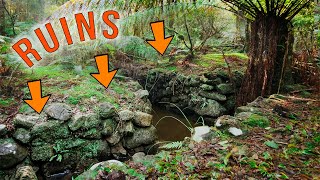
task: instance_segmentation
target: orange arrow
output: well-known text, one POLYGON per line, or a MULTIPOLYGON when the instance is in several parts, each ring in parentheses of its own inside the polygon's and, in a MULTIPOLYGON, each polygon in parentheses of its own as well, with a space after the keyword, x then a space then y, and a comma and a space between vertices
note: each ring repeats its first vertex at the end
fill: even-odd
POLYGON ((172 36, 165 38, 165 32, 164 25, 164 21, 156 21, 158 22, 154 22, 150 23, 153 32, 154 38, 154 40, 147 40, 147 44, 148 43, 156 50, 162 55, 163 55, 171 42, 174 36, 172 36))
POLYGON ((99 55, 101 56, 96 56, 95 59, 99 73, 91 73, 91 77, 92 76, 106 88, 108 88, 108 87, 113 79, 117 72, 117 69, 109 72, 109 64, 108 55, 99 55))
POLYGON ((42 93, 41 80, 38 80, 34 81, 30 81, 28 82, 28 86, 31 96, 31 100, 28 100, 24 99, 25 102, 34 110, 39 114, 41 113, 44 107, 49 99, 51 95, 50 95, 43 97, 42 98, 42 93))

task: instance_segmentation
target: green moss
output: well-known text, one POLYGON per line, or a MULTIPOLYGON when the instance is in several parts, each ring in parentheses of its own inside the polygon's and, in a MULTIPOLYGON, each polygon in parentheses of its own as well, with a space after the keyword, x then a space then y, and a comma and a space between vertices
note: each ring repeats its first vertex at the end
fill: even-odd
POLYGON ((260 115, 254 114, 252 114, 248 119, 243 122, 243 123, 248 125, 252 127, 258 127, 265 128, 269 126, 270 125, 270 121, 265 117, 260 115))
POLYGON ((13 102, 15 102, 14 98, 10 98, 6 99, 0 98, 0 107, 6 107, 10 106, 13 102))
MULTIPOLYGON (((207 55, 203 55, 195 59, 194 62, 195 63, 198 65, 205 67, 212 67, 214 64, 214 66, 225 67, 228 65, 226 64, 222 54, 205 54, 207 55)), ((239 53, 228 53, 224 55, 227 57, 234 57, 238 58, 242 60, 247 60, 248 58, 249 57, 245 54, 239 53)))

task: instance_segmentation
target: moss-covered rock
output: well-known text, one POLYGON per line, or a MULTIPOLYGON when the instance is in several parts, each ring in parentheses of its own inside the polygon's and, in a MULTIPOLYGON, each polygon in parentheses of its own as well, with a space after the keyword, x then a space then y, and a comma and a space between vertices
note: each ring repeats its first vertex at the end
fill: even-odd
POLYGON ((113 105, 110 103, 101 103, 98 108, 100 117, 103 118, 109 118, 115 115, 116 114, 114 105, 113 105))
POLYGON ((24 147, 18 144, 12 139, 11 138, 9 139, 0 139, 0 169, 5 169, 10 168, 16 165, 21 162, 26 158, 28 154, 28 150, 24 147))
POLYGON ((51 117, 57 120, 65 121, 70 119, 72 114, 71 107, 69 105, 62 103, 54 103, 50 105, 45 110, 45 112, 51 117))
POLYGON ((133 136, 129 137, 125 137, 125 141, 124 145, 125 147, 130 149, 138 147, 142 145, 148 145, 154 143, 157 138, 156 132, 156 128, 153 126, 146 128, 136 128, 134 133, 133 136))
POLYGON ((116 123, 116 122, 111 119, 106 119, 108 120, 103 120, 102 123, 102 127, 101 134, 107 136, 111 136, 115 129, 117 124, 116 123))
POLYGON ((34 126, 31 131, 31 135, 32 139, 39 138, 40 138, 48 142, 55 140, 53 139, 66 138, 70 135, 70 132, 66 124, 64 124, 59 121, 49 121, 47 122, 43 122, 34 126))
POLYGON ((51 145, 47 143, 43 143, 43 144, 39 146, 31 147, 31 159, 34 161, 49 161, 52 156, 54 156, 54 153, 52 145, 51 145))
POLYGON ((31 136, 29 131, 23 128, 18 128, 13 135, 13 137, 22 143, 26 144, 30 142, 31 136))
POLYGON ((38 123, 44 122, 45 118, 38 115, 29 115, 17 114, 14 119, 13 121, 13 125, 14 123, 15 127, 19 127, 29 129, 31 128, 38 123))
POLYGON ((71 131, 76 131, 81 129, 82 130, 86 130, 97 127, 100 123, 101 122, 97 114, 93 113, 81 114, 83 113, 79 113, 75 115, 71 118, 71 121, 69 121, 68 125, 71 131))
POLYGON ((217 88, 218 92, 225 95, 234 93, 235 91, 235 90, 232 84, 226 84, 225 83, 217 85, 217 88))
POLYGON ((227 99, 228 98, 224 95, 214 92, 212 92, 200 91, 200 92, 199 94, 204 97, 210 99, 218 101, 226 101, 227 99))

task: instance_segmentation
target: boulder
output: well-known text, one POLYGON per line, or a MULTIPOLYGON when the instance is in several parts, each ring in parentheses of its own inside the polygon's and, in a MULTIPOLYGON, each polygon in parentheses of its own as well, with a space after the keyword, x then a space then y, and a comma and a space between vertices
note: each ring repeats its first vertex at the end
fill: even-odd
POLYGON ((106 119, 108 120, 104 120, 102 123, 102 127, 101 134, 107 136, 111 136, 115 129, 117 125, 112 119, 106 119))
POLYGON ((23 167, 19 167, 16 172, 15 177, 16 180, 36 180, 38 179, 34 170, 32 167, 33 166, 21 166, 23 167))
POLYGON ((100 123, 100 120, 96 113, 77 113, 72 117, 70 123, 69 121, 68 125, 71 131, 84 130, 93 128, 97 127, 100 123))
POLYGON ((23 128, 18 128, 13 135, 13 137, 22 143, 26 144, 30 142, 31 136, 29 131, 23 128))
POLYGON ((223 106, 216 101, 215 100, 207 99, 208 100, 203 100, 197 103, 196 106, 191 106, 196 113, 202 116, 205 116, 218 117, 223 114, 226 110, 223 106))
POLYGON ((0 124, 0 137, 3 136, 5 136, 7 133, 7 128, 5 124, 0 124))
POLYGON ((113 104, 109 103, 105 102, 107 103, 103 103, 99 105, 99 114, 101 118, 109 118, 115 115, 116 113, 115 108, 113 104))
POLYGON ((115 158, 118 160, 120 160, 126 158, 127 152, 123 147, 121 142, 118 143, 112 147, 111 148, 111 153, 114 157, 115 158))
POLYGON ((235 91, 235 89, 232 84, 228 83, 230 84, 221 84, 217 85, 218 92, 225 95, 234 93, 235 91))
POLYGON ((151 126, 153 116, 149 114, 143 112, 137 111, 136 113, 135 111, 134 119, 133 121, 135 125, 142 127, 147 127, 151 126))
POLYGON ((133 119, 134 117, 134 113, 132 111, 128 110, 123 110, 118 113, 120 120, 125 121, 129 121, 133 119))
POLYGON ((151 126, 147 128, 136 128, 134 133, 133 136, 129 137, 125 137, 125 141, 124 146, 127 148, 132 149, 138 147, 142 145, 148 145, 154 143, 157 138, 156 132, 156 128, 153 126, 151 126))
POLYGON ((14 123, 15 127, 19 127, 29 129, 31 128, 36 124, 40 122, 43 122, 44 120, 44 118, 38 115, 29 115, 17 114, 14 119, 13 121, 13 125, 14 123))
POLYGON ((226 101, 227 99, 228 98, 224 95, 214 92, 212 92, 200 91, 199 95, 206 98, 218 101, 226 101))
POLYGON ((66 104, 62 103, 54 103, 50 105, 45 110, 45 112, 51 117, 57 120, 65 121, 70 119, 72 114, 72 110, 70 106, 66 104))
POLYGON ((12 139, 0 139, 0 169, 7 169, 13 167, 21 162, 27 157, 28 153, 28 149, 18 144, 12 139))

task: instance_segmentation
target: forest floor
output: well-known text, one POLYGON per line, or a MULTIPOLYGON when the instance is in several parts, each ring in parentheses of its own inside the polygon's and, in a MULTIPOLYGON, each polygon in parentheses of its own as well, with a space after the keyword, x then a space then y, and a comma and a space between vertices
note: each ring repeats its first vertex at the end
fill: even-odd
MULTIPOLYGON (((267 102, 264 100, 260 102, 260 115, 250 117, 249 120, 241 122, 245 131, 244 135, 237 137, 232 136, 226 129, 211 128, 215 133, 213 140, 197 143, 187 139, 182 142, 171 143, 171 147, 179 147, 174 150, 163 150, 154 156, 146 156, 134 161, 128 161, 126 167, 107 166, 91 172, 92 179, 103 179, 115 173, 124 172, 128 179, 155 179, 159 178, 166 179, 206 179, 210 178, 225 179, 316 179, 320 178, 320 106, 319 95, 309 94, 308 98, 299 96, 299 93, 293 96, 272 95, 267 102), (280 110, 274 107, 282 107, 280 110)), ((77 179, 83 179, 82 175, 77 179)))

